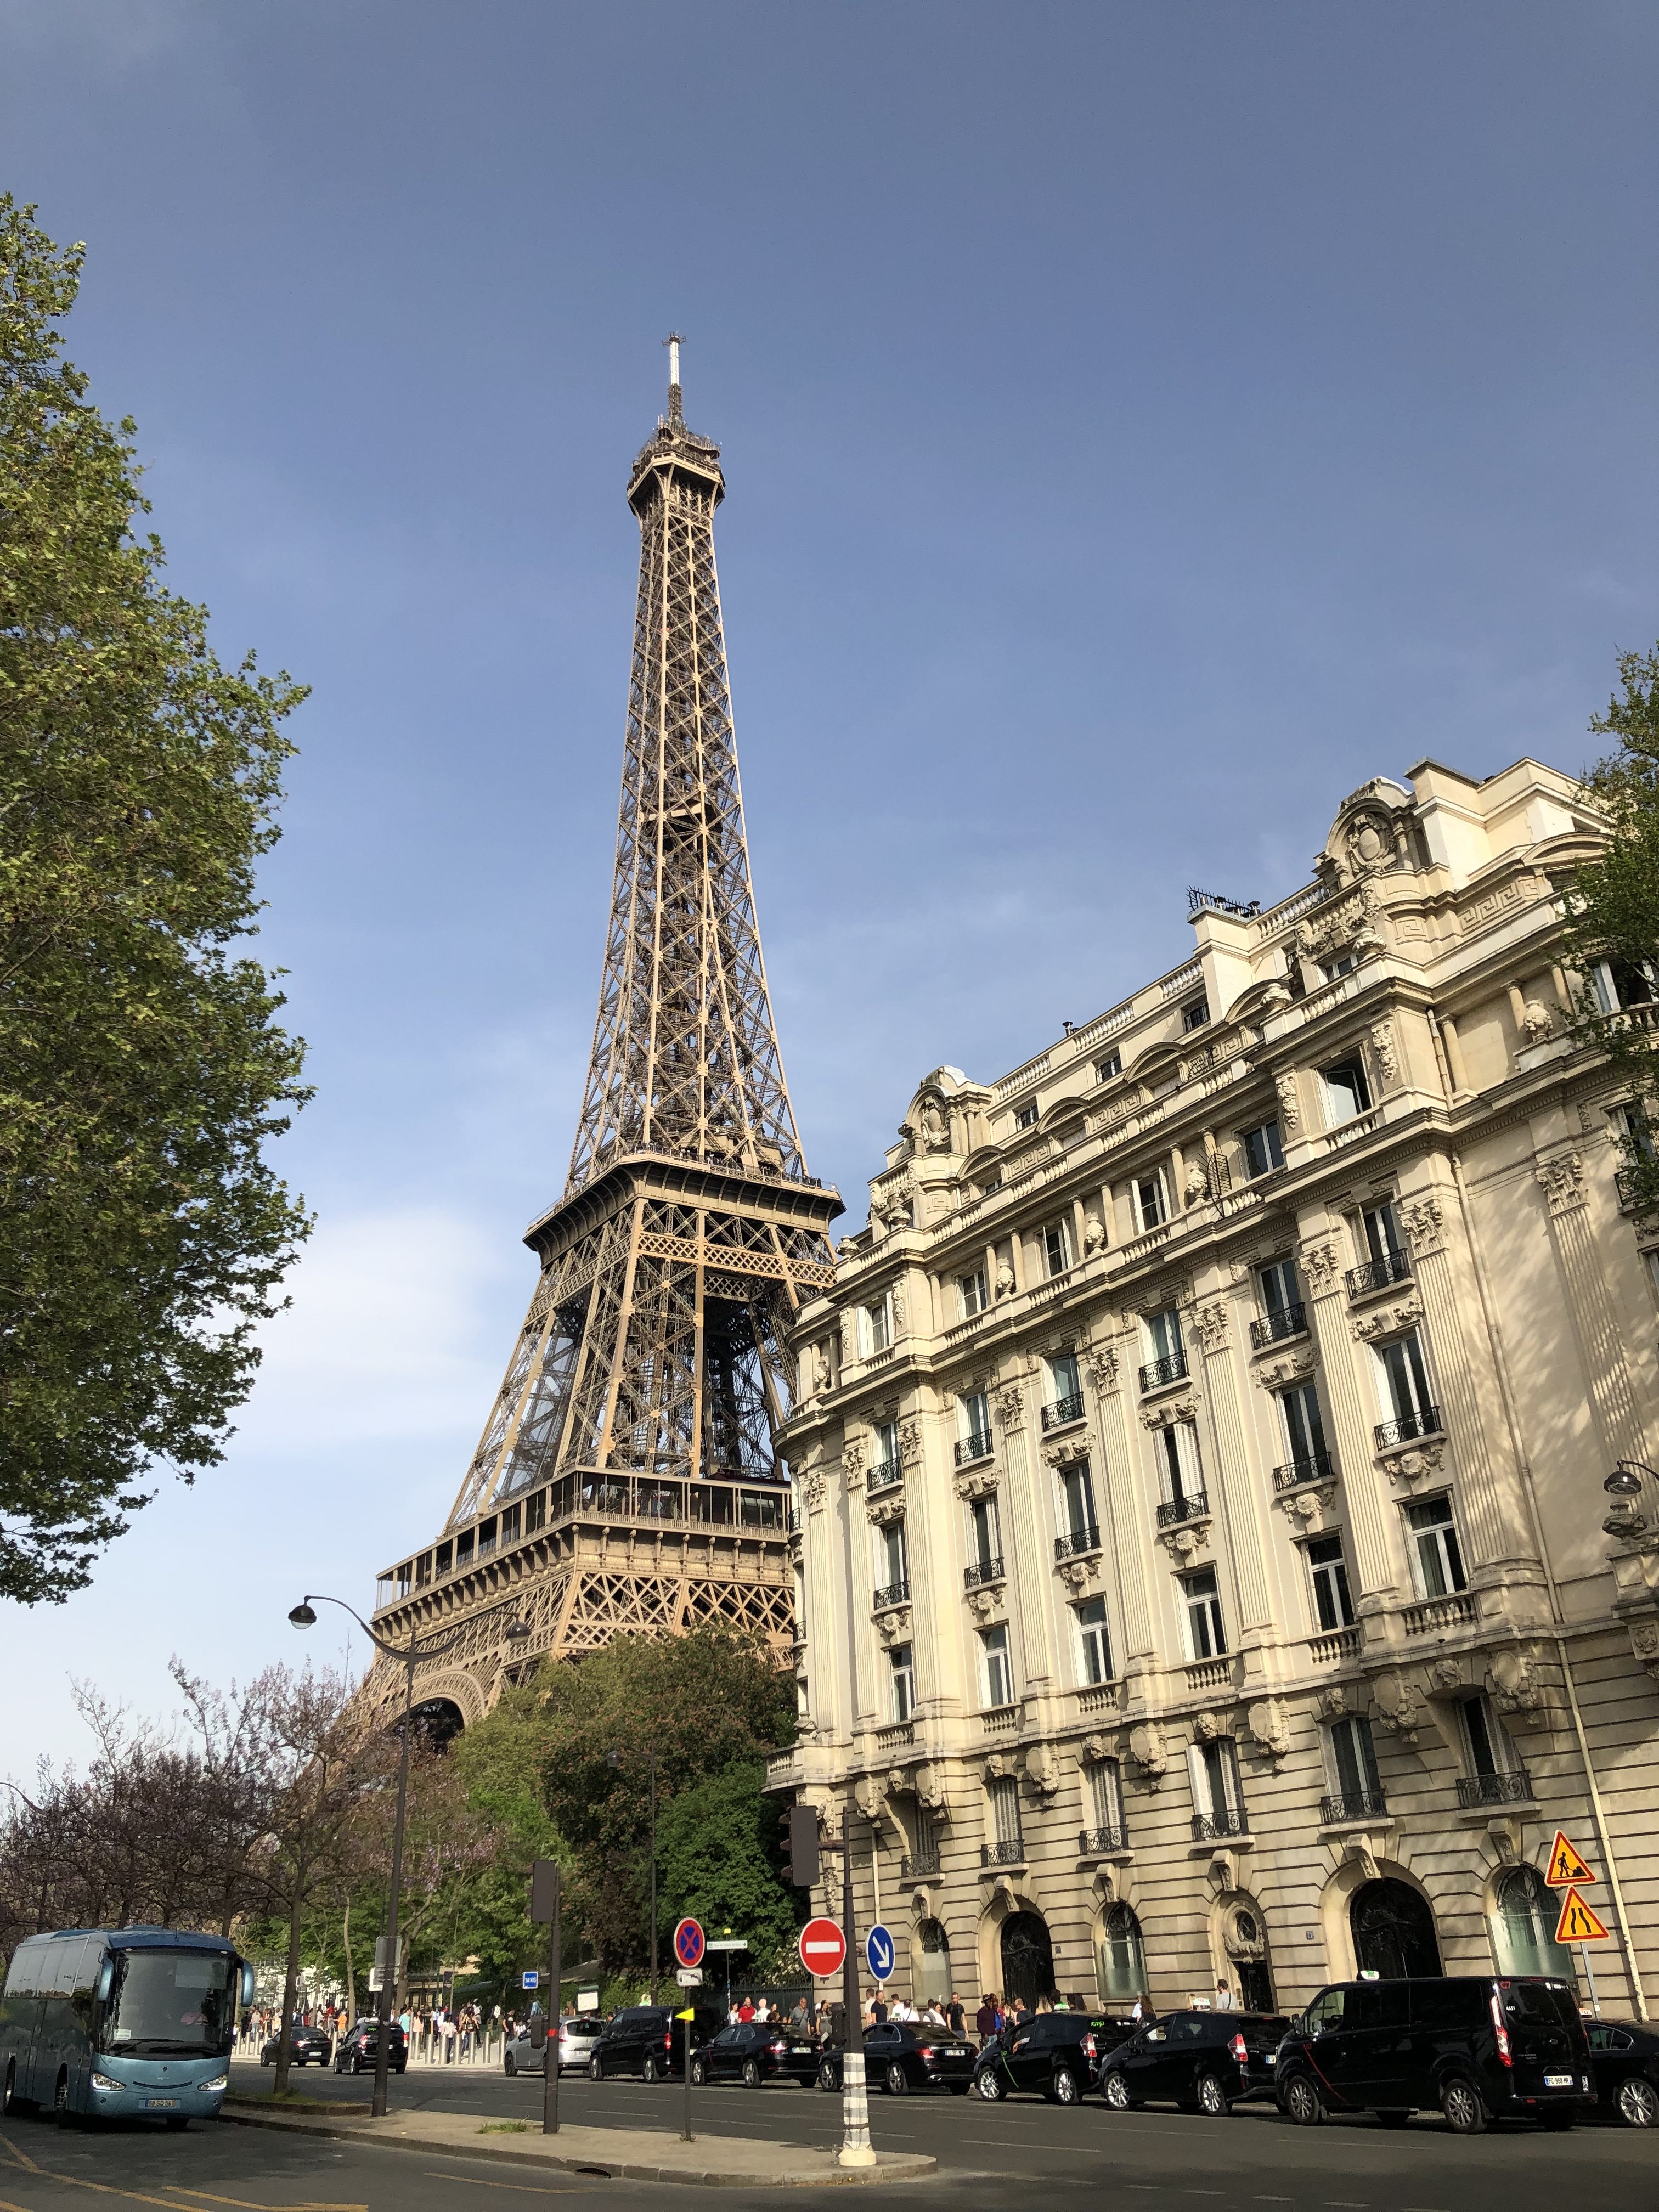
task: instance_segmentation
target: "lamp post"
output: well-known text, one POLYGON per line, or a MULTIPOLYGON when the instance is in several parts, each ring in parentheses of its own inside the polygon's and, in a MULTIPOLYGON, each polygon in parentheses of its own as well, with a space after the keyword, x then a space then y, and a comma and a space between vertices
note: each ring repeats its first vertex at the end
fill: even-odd
MULTIPOLYGON (((654 1745, 648 1751, 650 1844, 650 2001, 654 2006, 657 1997, 659 1974, 659 1944, 656 1837, 657 1820, 656 1753, 654 1745)), ((613 1747, 606 1753, 607 1764, 619 1770, 623 1763, 623 1753, 613 1747)))
MULTIPOLYGON (((288 1615, 291 1625, 303 1632, 316 1625, 315 1602, 332 1603, 350 1614, 380 1653, 405 1664, 405 1690, 386 1924, 386 1968, 394 2004, 398 1982, 399 1905, 415 1677, 417 1661, 442 1656, 475 1621, 451 1627, 425 1638, 412 1634, 406 1647, 389 1643, 343 1600, 309 1593, 288 1615)), ((387 2109, 390 2042, 386 1991, 382 1989, 379 2010, 372 2117, 384 2117, 387 2109)), ((521 1643, 532 1633, 528 1624, 515 1617, 504 1632, 510 1642, 521 1643)))

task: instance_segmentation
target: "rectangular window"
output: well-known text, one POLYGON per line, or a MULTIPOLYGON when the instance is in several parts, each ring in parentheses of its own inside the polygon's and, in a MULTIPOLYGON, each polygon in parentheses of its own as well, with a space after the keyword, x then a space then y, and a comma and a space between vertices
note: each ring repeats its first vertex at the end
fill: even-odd
POLYGON ((1383 1405, 1390 1419, 1397 1424, 1412 1424, 1413 1433, 1429 1433, 1428 1420, 1433 1402, 1417 1332, 1413 1331, 1373 1349, 1378 1367, 1383 1405))
POLYGON ((1182 1577, 1187 1613, 1189 1650, 1193 1660, 1200 1661, 1224 1656, 1228 1649, 1215 1569, 1205 1569, 1182 1577))
POLYGON ((516 1504, 505 1509, 501 1515, 501 1540, 503 1546, 516 1540, 520 1534, 520 1506, 516 1504))
POLYGON ((1016 1111, 1014 1118, 1016 1128, 1024 1129, 1035 1126, 1039 1117, 1039 1108, 1036 1102, 1031 1101, 1021 1105, 1016 1111))
POLYGON ((1014 1702, 1013 1680, 1009 1650, 1007 1627, 1000 1626, 980 1632, 986 1704, 988 1708, 1006 1707, 1014 1702))
POLYGON ((1125 1825, 1122 1802, 1121 1766, 1116 1759, 1104 1759, 1095 1763, 1088 1771, 1091 1808, 1096 1828, 1121 1832, 1125 1825))
POLYGON ((876 1424, 872 1433, 874 1438, 876 1463, 880 1468, 896 1468, 901 1462, 897 1423, 890 1421, 876 1424))
POLYGON ((1103 1684, 1112 1679, 1112 1673, 1105 1599, 1097 1597, 1074 1607, 1079 1649, 1080 1680, 1085 1686, 1103 1684))
POLYGON ((1323 971, 1328 981, 1334 981, 1354 971, 1358 965, 1358 957, 1352 949, 1340 955, 1334 959, 1323 964, 1323 971))
POLYGON ((1327 1632, 1352 1625, 1354 1617, 1340 1535, 1331 1535, 1312 1540, 1304 1547, 1316 1615, 1320 1631, 1327 1632))
POLYGON ((1172 1422, 1153 1431, 1155 1454, 1166 1503, 1179 1505, 1189 1503, 1203 1497, 1203 1478, 1195 1429, 1188 1422, 1172 1422))
POLYGON ((874 1303, 860 1308, 859 1325, 860 1351, 864 1357, 887 1349, 891 1342, 891 1314, 890 1294, 887 1293, 874 1303))
POLYGON ((1156 1361, 1180 1361, 1184 1357, 1184 1345, 1179 1309, 1172 1307, 1148 1314, 1144 1319, 1152 1358, 1156 1361))
POLYGON ((1496 1732, 1483 1697, 1476 1697, 1463 1703, 1462 1709, 1472 1774, 1488 1778, 1502 1771, 1496 1747, 1496 1732))
POLYGON ((877 1547, 878 1602, 901 1603, 908 1594, 908 1550, 904 1519, 901 1516, 877 1528, 877 1547))
POLYGON ((1594 963, 1590 975, 1598 1011, 1607 1016, 1633 1006, 1651 1003, 1655 996, 1655 975, 1646 962, 1633 966, 1625 963, 1603 961, 1594 963))
POLYGON ((1050 1397, 1043 1415, 1045 1427, 1051 1427, 1081 1419, 1085 1410, 1076 1355, 1067 1352, 1050 1357, 1048 1361, 1050 1397))
POLYGON ((1285 1312, 1302 1303, 1302 1293, 1293 1259, 1287 1257, 1258 1270, 1257 1278, 1266 1312, 1270 1317, 1285 1312))
POLYGON ((1278 1395, 1291 1466, 1321 1472, 1328 1463, 1325 1432, 1316 1385, 1310 1383, 1296 1386, 1278 1395))
POLYGON ((1402 1256, 1403 1246, 1394 1207, 1390 1200, 1384 1199, 1362 1210, 1360 1220, 1366 1255, 1371 1261, 1382 1261, 1402 1256))
POLYGON ((1018 1847, 1022 1841, 1018 1782, 1014 1777, 1000 1777, 989 1784, 993 1818, 993 1828, 996 1843, 1006 1847, 1018 1847))
POLYGON ((972 1501, 970 1508, 969 1549, 972 1564, 983 1574, 989 1574, 1000 1559, 1000 1534, 995 1498, 992 1496, 972 1501))
POLYGON ((466 1530, 455 1540, 456 1550, 455 1556, 458 1567, 468 1564, 472 1559, 475 1540, 475 1530, 466 1530))
POLYGON ((1370 1110, 1372 1101, 1363 1064, 1357 1058, 1341 1062, 1320 1071, 1324 1094, 1326 1125, 1331 1127, 1370 1110))
POLYGON ((1104 1083, 1116 1079, 1123 1072, 1120 1051, 1113 1050, 1095 1062, 1095 1076, 1097 1083, 1104 1083))
POLYGON ((1099 1533, 1090 1468, 1087 1461, 1078 1461, 1058 1470, 1066 1534, 1073 1539, 1097 1539, 1099 1533))
POLYGON ((1065 1273, 1071 1265, 1069 1229, 1063 1220, 1046 1225, 1042 1233, 1046 1273, 1051 1278, 1065 1273))
POLYGON ((1405 1511, 1414 1544, 1414 1571, 1420 1597, 1431 1599, 1463 1591, 1468 1583, 1449 1494, 1406 1507, 1405 1511))
POLYGON ((892 1648, 890 1653, 892 1716, 896 1723, 905 1723, 911 1719, 915 1711, 915 1683, 912 1645, 907 1644, 892 1648))
POLYGON ((1239 1141, 1243 1151, 1247 1176, 1254 1179, 1285 1165, 1278 1119, 1273 1118, 1253 1128, 1240 1133, 1239 1141))
POLYGON ((1132 1185, 1133 1207, 1139 1229, 1145 1232, 1162 1224, 1169 1217, 1163 1171, 1158 1170, 1147 1176, 1136 1179, 1132 1185))
POLYGON ((1231 1738, 1224 1736, 1189 1747, 1189 1778, 1195 1813, 1225 1831, 1242 1825, 1243 1797, 1235 1745, 1231 1738))
POLYGON ((1370 1721, 1363 1717, 1345 1717, 1330 1724, 1328 1741, 1337 1792, 1346 1800, 1380 1799, 1382 1794, 1370 1721))
POLYGON ((991 1446, 991 1428, 987 1396, 980 1391, 963 1394, 958 1400, 961 1441, 966 1449, 963 1456, 976 1456, 989 1452, 991 1446))
POLYGON ((986 1273, 982 1267, 957 1278, 962 1319, 971 1318, 984 1311, 988 1304, 986 1273))
POLYGON ((1206 998, 1201 997, 1184 1004, 1182 1012, 1182 1033, 1189 1033, 1209 1023, 1211 1017, 1206 998))

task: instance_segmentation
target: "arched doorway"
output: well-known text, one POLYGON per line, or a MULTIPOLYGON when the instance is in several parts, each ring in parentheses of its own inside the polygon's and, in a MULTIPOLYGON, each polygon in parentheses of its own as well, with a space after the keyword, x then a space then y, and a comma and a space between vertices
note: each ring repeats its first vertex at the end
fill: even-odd
POLYGON ((1021 1911, 1012 1915, 1003 1923, 1000 1931, 1001 1980, 1004 1996, 1035 2006, 1039 2000, 1053 2000, 1056 1991, 1051 1939, 1044 1920, 1036 1913, 1021 1911))
POLYGON ((434 1751, 443 1752, 465 1728, 465 1717, 458 1705, 447 1698, 435 1697, 415 1704, 410 1717, 416 1736, 434 1751))
POLYGON ((1105 1917, 1097 1949, 1099 1994, 1104 2005, 1121 2004, 1125 2009, 1137 1997, 1146 1995, 1148 1987, 1140 1923, 1129 1905, 1119 1900, 1111 1906, 1105 1917))
POLYGON ((915 1933, 917 1960, 915 1990, 916 1997, 923 2002, 930 1998, 947 1999, 951 1994, 949 1941, 943 1925, 936 1918, 927 1917, 918 1923, 915 1933))
POLYGON ((1246 1895, 1226 1909, 1224 1917, 1224 1944, 1231 1970, 1234 1989, 1240 2010, 1271 2014, 1276 2010, 1263 1915, 1255 1899, 1246 1895))
POLYGON ((1389 1978, 1440 1977, 1443 1973, 1431 1906, 1423 1893, 1395 1878, 1383 1878, 1364 1883, 1354 1894, 1350 1905, 1350 1925, 1358 1969, 1389 1978))

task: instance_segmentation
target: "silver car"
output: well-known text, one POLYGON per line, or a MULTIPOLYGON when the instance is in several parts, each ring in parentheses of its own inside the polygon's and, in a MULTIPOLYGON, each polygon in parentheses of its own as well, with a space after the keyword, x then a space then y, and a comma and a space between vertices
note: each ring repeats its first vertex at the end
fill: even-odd
MULTIPOLYGON (((603 2021, 596 2014, 570 2018, 562 2023, 558 2034, 560 2072, 587 2069, 590 2057, 603 2032, 603 2021)), ((534 2048, 527 2026, 507 2039, 504 2047, 503 2069, 507 2076, 544 2071, 544 2049, 534 2048)))

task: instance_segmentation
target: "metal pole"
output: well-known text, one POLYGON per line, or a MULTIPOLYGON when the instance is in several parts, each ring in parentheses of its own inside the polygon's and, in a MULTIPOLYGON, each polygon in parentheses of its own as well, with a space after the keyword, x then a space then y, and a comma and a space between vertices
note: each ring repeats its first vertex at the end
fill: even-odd
MULTIPOLYGON (((387 1917, 387 1961, 385 1972, 391 1982, 390 2002, 395 2005, 398 1973, 399 1904, 417 1640, 412 1635, 406 1656, 406 1689, 398 1776, 387 1917)), ((390 2048, 390 2018, 387 1991, 383 1982, 380 1997, 374 2081, 371 2108, 372 2117, 384 2117, 387 2112, 390 2048)))
POLYGON ((560 1907, 560 1877, 556 1863, 552 1876, 552 1904, 550 1937, 550 2031, 544 2047, 544 2087, 543 2133, 554 2135, 559 2131, 558 2099, 562 2042, 560 1907))
MULTIPOLYGON (((659 1941, 656 1835, 657 1820, 656 1755, 653 1747, 649 1759, 650 1795, 650 1866, 651 1943, 650 1997, 653 2006, 657 2001, 659 1978, 659 1941)), ((688 2023, 688 2077, 690 2027, 688 2023)))
POLYGON ((843 2133, 836 2162, 842 2166, 869 2166, 877 2161, 871 2142, 860 2014, 858 1999, 858 1973, 854 1932, 854 1871, 851 1843, 852 1807, 849 1800, 844 1816, 843 1851, 843 1934, 847 1946, 843 1972, 844 2048, 843 2052, 842 2119, 843 2133))
POLYGON ((1580 1947, 1581 1955, 1589 1984, 1594 2017, 1601 2018, 1601 2008, 1589 1943, 1582 1943, 1580 1947))
POLYGON ((689 1988, 682 1990, 687 2016, 684 2021, 684 2119, 681 2140, 689 2142, 694 2140, 691 2122, 691 2059, 696 1990, 689 1988))

